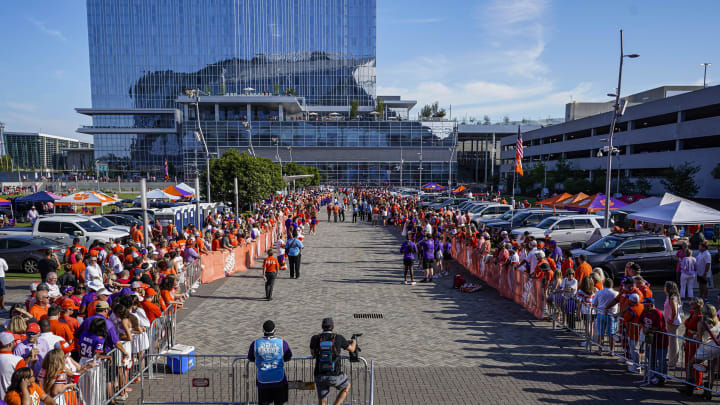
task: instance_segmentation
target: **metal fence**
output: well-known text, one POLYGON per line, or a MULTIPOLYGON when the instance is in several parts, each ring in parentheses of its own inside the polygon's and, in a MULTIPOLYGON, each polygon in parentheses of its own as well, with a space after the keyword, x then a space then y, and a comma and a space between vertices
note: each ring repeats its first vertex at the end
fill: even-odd
POLYGON ((720 385, 717 380, 720 373, 720 346, 716 344, 707 332, 703 334, 703 340, 699 341, 692 338, 650 329, 641 324, 625 321, 622 317, 591 305, 578 298, 550 292, 546 303, 545 312, 553 323, 553 328, 560 326, 585 340, 582 344, 589 353, 595 348, 600 352, 617 357, 625 361, 629 373, 638 376, 637 383, 645 385, 676 383, 681 390, 690 396, 694 391, 701 392, 704 399, 710 399, 713 394, 720 395, 720 385))
MULTIPOLYGON (((258 404, 255 363, 247 361, 247 355, 205 355, 149 354, 147 368, 154 368, 155 379, 149 380, 141 373, 141 405, 160 404, 258 404)), ((310 404, 317 403, 317 397, 314 381, 314 359, 308 357, 295 357, 284 365, 289 387, 288 404, 310 404)), ((350 389, 343 404, 373 405, 374 373, 373 364, 360 357, 359 362, 352 362, 346 357, 342 357, 340 367, 350 380, 350 389)), ((332 403, 337 392, 331 392, 328 402, 332 403)))

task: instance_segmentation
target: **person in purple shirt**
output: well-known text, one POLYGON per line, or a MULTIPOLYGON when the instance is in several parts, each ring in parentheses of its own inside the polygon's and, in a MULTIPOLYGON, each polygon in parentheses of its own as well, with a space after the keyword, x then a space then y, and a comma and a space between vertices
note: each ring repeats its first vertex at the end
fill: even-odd
POLYGON ((113 322, 108 319, 110 312, 110 306, 104 301, 99 301, 96 305, 96 314, 85 319, 76 332, 76 339, 84 332, 88 330, 93 319, 101 319, 105 320, 107 335, 104 342, 105 353, 109 353, 113 348, 118 348, 118 350, 122 352, 125 358, 129 357, 129 353, 126 352, 120 340, 114 325, 113 322))
POLYGON ((420 242, 419 247, 422 251, 422 267, 425 273, 424 272, 425 278, 420 282, 428 282, 432 281, 433 275, 433 268, 435 256, 435 252, 434 243, 430 234, 426 234, 423 240, 420 242))
MULTIPOLYGON (((185 247, 182 254, 184 260, 188 263, 192 263, 199 258, 200 255, 198 253, 194 248, 194 243, 191 245, 189 244, 185 246, 185 247)), ((193 242, 195 241, 191 239, 193 242)))
MULTIPOLYGON (((97 299, 97 291, 105 288, 104 284, 98 280, 94 280, 88 284, 89 292, 83 296, 80 306, 80 313, 85 314, 88 305, 97 299)), ((112 307, 112 297, 108 297, 107 303, 112 307)))
POLYGON ((400 251, 403 255, 404 271, 404 284, 408 284, 407 276, 409 272, 411 280, 409 284, 412 285, 416 285, 416 282, 414 280, 413 270, 413 266, 415 258, 415 253, 417 253, 417 247, 415 243, 410 240, 406 240, 401 246, 400 251))

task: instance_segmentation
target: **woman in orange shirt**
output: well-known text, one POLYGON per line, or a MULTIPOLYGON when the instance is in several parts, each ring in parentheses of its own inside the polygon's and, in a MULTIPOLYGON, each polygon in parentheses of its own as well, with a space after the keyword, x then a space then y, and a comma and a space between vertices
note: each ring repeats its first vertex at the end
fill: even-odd
POLYGON ((23 404, 38 405, 42 402, 47 405, 54 405, 55 401, 49 394, 45 393, 39 385, 35 381, 32 370, 28 367, 23 367, 14 371, 6 394, 4 400, 8 405, 19 405, 23 404))
POLYGON ((175 294, 175 285, 176 277, 173 275, 167 275, 164 279, 160 286, 161 296, 166 305, 175 305, 177 309, 181 308, 185 298, 183 294, 175 294))

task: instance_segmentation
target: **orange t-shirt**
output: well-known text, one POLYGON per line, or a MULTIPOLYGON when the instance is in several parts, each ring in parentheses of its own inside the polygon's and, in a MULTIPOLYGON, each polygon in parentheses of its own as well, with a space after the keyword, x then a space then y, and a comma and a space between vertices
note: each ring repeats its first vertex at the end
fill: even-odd
POLYGON ((72 343, 74 337, 72 332, 68 325, 58 320, 49 320, 50 324, 50 329, 52 333, 64 339, 69 343, 72 343))
POLYGON ((71 270, 72 274, 77 278, 79 282, 84 284, 85 283, 84 274, 86 267, 86 265, 81 261, 79 261, 73 264, 72 263, 71 270))
POLYGON ((652 298, 653 296, 653 294, 651 290, 647 285, 644 285, 640 287, 636 287, 642 294, 643 298, 652 298))
MULTIPOLYGON (((29 387, 28 385, 28 391, 30 395, 30 405, 38 405, 41 403, 40 399, 45 393, 42 389, 37 383, 33 382, 29 387)), ((4 401, 9 405, 22 405, 22 400, 21 395, 15 391, 10 391, 5 395, 4 401)))
POLYGON ((604 287, 602 282, 598 281, 599 282, 594 283, 595 288, 599 291, 600 289, 601 291, 604 287))
POLYGON ((139 303, 144 310, 147 316, 149 321, 152 323, 154 320, 162 315, 162 313, 159 307, 151 302, 148 298, 139 303))
POLYGON ((592 272, 592 267, 586 262, 581 264, 580 264, 576 270, 575 271, 575 279, 579 281, 578 282, 582 281, 585 277, 589 276, 592 272))
POLYGON ((572 258, 566 258, 568 259, 564 259, 561 264, 561 270, 563 274, 564 275, 567 269, 570 269, 574 267, 574 263, 572 258))
POLYGON ((47 317, 47 314, 49 306, 45 307, 41 307, 37 303, 30 308, 29 312, 35 319, 40 320, 43 318, 47 317))
POLYGON ((79 322, 76 318, 63 315, 60 315, 60 321, 64 323, 70 330, 74 337, 75 331, 80 328, 79 327, 79 322))
POLYGON ((214 239, 213 240, 211 245, 212 251, 217 251, 220 249, 221 243, 220 239, 216 239, 218 238, 214 239))
POLYGON ((276 258, 272 256, 265 258, 263 262, 264 272, 269 273, 276 273, 279 267, 279 264, 276 258))

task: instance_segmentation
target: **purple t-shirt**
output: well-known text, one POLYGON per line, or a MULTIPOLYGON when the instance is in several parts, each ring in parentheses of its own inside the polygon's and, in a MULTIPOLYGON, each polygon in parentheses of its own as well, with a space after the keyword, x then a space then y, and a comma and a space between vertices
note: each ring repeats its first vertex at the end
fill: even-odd
POLYGON ((194 249, 190 247, 186 247, 183 251, 183 258, 186 262, 191 263, 193 263, 199 256, 199 254, 194 249))
POLYGON ((404 256, 403 258, 406 259, 414 260, 415 258, 415 252, 417 252, 417 247, 414 242, 410 241, 406 241, 402 244, 401 249, 400 249, 404 256))
POLYGON ((80 334, 79 340, 80 354, 81 357, 90 358, 94 357, 95 354, 100 353, 100 354, 104 353, 104 344, 105 340, 103 337, 92 334, 87 331, 85 331, 80 334))
POLYGON ((423 252, 423 259, 433 260, 435 258, 434 254, 435 250, 434 249, 434 245, 433 241, 429 239, 426 239, 421 242, 420 243, 420 247, 422 248, 423 252))

